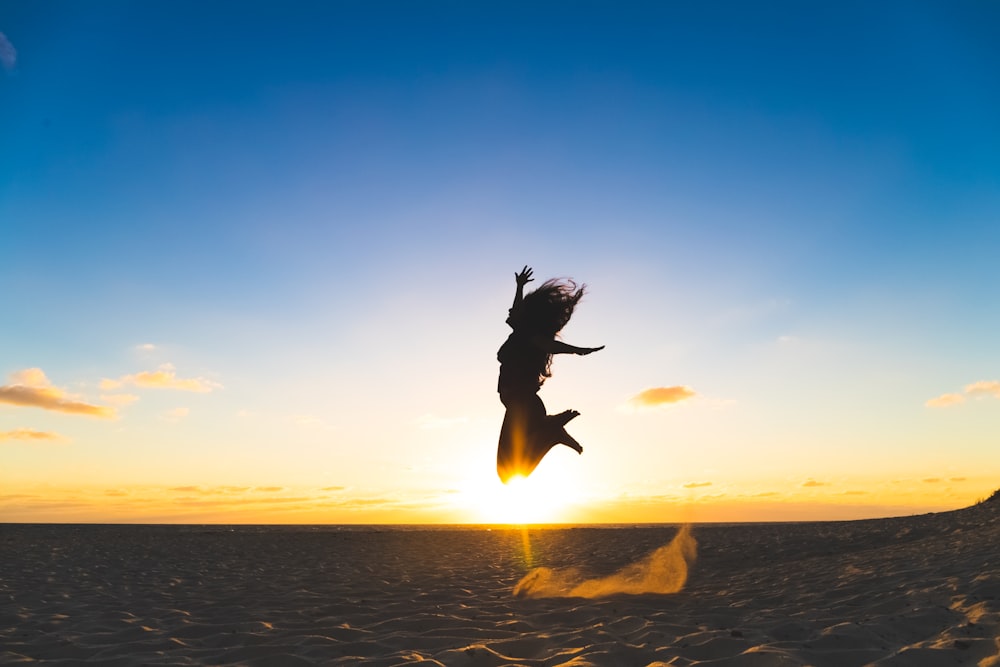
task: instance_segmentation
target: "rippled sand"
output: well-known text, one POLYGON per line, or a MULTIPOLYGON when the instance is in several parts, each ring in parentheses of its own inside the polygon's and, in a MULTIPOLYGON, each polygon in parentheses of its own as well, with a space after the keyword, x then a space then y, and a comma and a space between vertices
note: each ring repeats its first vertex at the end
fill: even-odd
POLYGON ((1000 502, 989 502, 966 510, 913 517, 856 522, 693 526, 698 551, 682 591, 670 594, 611 595, 599 598, 514 596, 515 585, 537 566, 602 579, 642 560, 674 539, 678 527, 519 529, 342 530, 308 527, 46 526, 0 525, 0 663, 103 664, 391 665, 422 661, 445 665, 807 665, 846 667, 853 665, 1000 665, 1000 502))

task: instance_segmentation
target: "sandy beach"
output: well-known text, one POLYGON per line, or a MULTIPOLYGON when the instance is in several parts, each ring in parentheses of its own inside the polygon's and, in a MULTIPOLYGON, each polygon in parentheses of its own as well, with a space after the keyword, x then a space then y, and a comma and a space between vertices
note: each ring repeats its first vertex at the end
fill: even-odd
POLYGON ((451 528, 0 525, 0 664, 51 664, 392 665, 416 662, 445 665, 732 665, 737 666, 1000 665, 1000 501, 995 499, 964 510, 902 518, 828 523, 697 525, 679 542, 679 526, 545 528, 451 528), (642 563, 684 578, 678 592, 628 594, 597 590, 598 597, 581 597, 580 583, 649 579, 642 563), (540 572, 559 584, 544 590, 521 582, 539 579, 540 572), (649 563, 657 552, 667 561, 649 563))

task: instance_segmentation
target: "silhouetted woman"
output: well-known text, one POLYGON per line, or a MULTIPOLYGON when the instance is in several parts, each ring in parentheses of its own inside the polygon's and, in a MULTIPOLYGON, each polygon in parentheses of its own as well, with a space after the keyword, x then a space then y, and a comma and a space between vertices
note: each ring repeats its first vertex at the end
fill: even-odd
POLYGON ((524 295, 524 286, 533 280, 531 268, 526 266, 515 275, 516 289, 514 301, 506 321, 513 331, 496 354, 500 365, 498 391, 506 412, 501 430, 497 456, 497 471, 502 482, 506 483, 515 475, 528 476, 553 446, 563 444, 582 454, 582 446, 565 431, 565 425, 580 413, 572 410, 549 416, 537 392, 550 374, 552 354, 568 353, 584 355, 603 349, 574 347, 555 339, 569 320, 586 289, 570 281, 548 280, 530 294, 524 295))

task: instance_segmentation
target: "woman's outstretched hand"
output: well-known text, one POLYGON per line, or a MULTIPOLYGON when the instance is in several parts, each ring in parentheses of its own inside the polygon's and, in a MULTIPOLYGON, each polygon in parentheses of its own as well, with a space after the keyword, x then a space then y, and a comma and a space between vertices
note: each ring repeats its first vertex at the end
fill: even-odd
POLYGON ((604 349, 605 345, 601 345, 603 346, 592 348, 583 348, 577 353, 581 356, 584 356, 600 350, 604 349))
POLYGON ((527 283, 533 281, 532 275, 533 271, 531 267, 530 269, 526 264, 520 272, 515 274, 515 280, 518 287, 523 287, 527 283))

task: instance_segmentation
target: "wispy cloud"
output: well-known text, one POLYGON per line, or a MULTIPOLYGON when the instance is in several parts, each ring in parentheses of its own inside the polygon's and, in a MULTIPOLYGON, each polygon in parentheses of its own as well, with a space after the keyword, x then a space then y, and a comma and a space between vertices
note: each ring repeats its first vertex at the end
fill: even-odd
POLYGON ((29 441, 58 441, 65 439, 58 434, 53 432, 47 432, 26 428, 20 428, 8 431, 0 431, 0 441, 18 440, 29 441))
POLYGON ((990 396, 1000 398, 1000 381, 992 380, 987 381, 985 380, 969 384, 964 387, 964 393, 946 393, 925 402, 925 406, 930 407, 946 407, 956 405, 964 402, 966 397, 979 398, 990 396))
POLYGON ((661 387, 651 388, 643 391, 629 399, 630 404, 637 407, 657 407, 665 405, 675 404, 694 397, 696 393, 693 389, 687 386, 672 386, 668 387, 661 387))
POLYGON ((135 345, 135 349, 140 351, 147 352, 153 351, 157 349, 157 345, 150 343, 145 343, 141 344, 135 345))
POLYGON ((974 383, 967 385, 964 390, 967 395, 975 397, 978 396, 992 396, 1000 398, 1000 381, 979 381, 974 383))
POLYGON ((691 482, 683 485, 683 488, 689 489, 705 487, 711 486, 713 482, 691 482))
POLYGON ((7 37, 0 31, 0 62, 5 70, 12 71, 16 65, 17 55, 16 50, 7 37))
POLYGON ((9 376, 11 383, 31 387, 46 387, 51 386, 51 383, 43 371, 39 368, 33 367, 14 372, 9 376))
POLYGON ((78 414, 102 418, 114 418, 116 414, 115 408, 85 402, 69 395, 65 390, 53 386, 40 368, 29 368, 12 374, 8 385, 0 386, 0 403, 4 403, 26 407, 32 407, 71 414, 78 414))
POLYGON ((820 487, 829 485, 826 483, 822 482, 811 479, 809 479, 802 484, 803 487, 810 488, 820 487))
POLYGON ((119 407, 127 406, 136 401, 139 400, 139 396, 131 394, 108 394, 100 396, 101 400, 112 405, 119 407))
POLYGON ((206 495, 219 495, 242 494, 250 490, 251 487, 245 486, 226 486, 228 485, 209 487, 206 488, 195 485, 185 485, 183 486, 170 487, 166 490, 170 492, 189 493, 194 493, 206 495))
POLYGON ((183 483, 172 487, 118 486, 48 489, 42 493, 0 488, 0 512, 5 518, 20 521, 105 521, 111 518, 139 523, 177 522, 206 523, 399 523, 414 518, 441 520, 454 519, 452 504, 442 502, 440 492, 425 494, 402 493, 359 497, 351 493, 323 492, 315 488, 297 488, 285 486, 205 486, 183 483))
POLYGON ((930 407, 946 407, 958 404, 964 402, 965 398, 963 395, 955 393, 946 393, 925 402, 925 406, 930 407))
POLYGON ((125 375, 116 380, 112 379, 103 379, 100 384, 101 389, 112 390, 128 385, 146 388, 159 388, 204 393, 210 392, 221 387, 219 383, 203 378, 179 378, 176 374, 175 367, 171 364, 164 364, 154 371, 145 371, 129 375, 125 375))
POLYGON ((177 407, 164 413, 163 418, 171 422, 175 422, 185 418, 189 415, 190 409, 186 407, 177 407))

